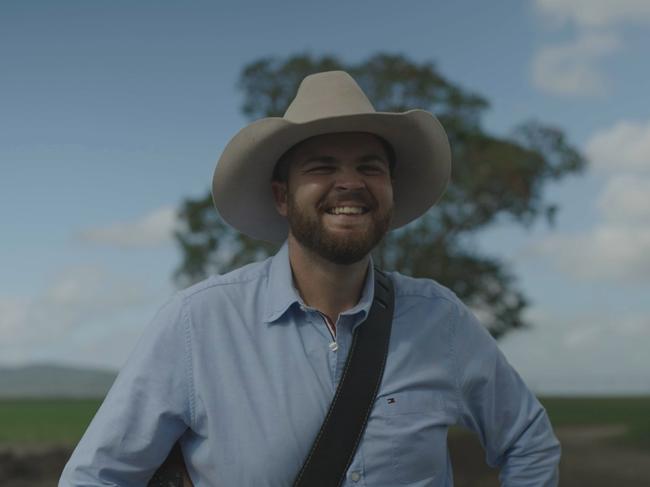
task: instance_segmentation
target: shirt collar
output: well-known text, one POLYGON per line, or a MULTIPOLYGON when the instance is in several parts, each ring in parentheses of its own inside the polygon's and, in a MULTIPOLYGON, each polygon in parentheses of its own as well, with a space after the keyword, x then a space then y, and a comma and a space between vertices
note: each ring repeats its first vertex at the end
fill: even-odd
POLYGON ((369 266, 362 293, 360 300, 356 305, 342 314, 342 315, 346 316, 359 315, 358 319, 355 320, 355 325, 365 320, 370 310, 373 301, 375 280, 374 275, 374 267, 372 257, 370 257, 369 266))
MULTIPOLYGON (((264 311, 264 321, 271 323, 279 318, 295 303, 304 304, 294 284, 289 258, 288 245, 286 241, 271 260, 267 282, 266 299, 264 311)), ((374 269, 371 257, 368 271, 360 300, 356 305, 342 314, 349 315, 362 314, 360 321, 366 318, 371 306, 374 294, 374 269)))

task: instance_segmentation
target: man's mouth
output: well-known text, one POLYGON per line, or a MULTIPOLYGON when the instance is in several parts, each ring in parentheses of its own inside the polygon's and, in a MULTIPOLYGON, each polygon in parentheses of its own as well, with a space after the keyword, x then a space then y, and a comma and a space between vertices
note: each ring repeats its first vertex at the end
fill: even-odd
POLYGON ((327 209, 326 213, 334 215, 361 215, 366 213, 370 210, 364 206, 336 206, 327 209))

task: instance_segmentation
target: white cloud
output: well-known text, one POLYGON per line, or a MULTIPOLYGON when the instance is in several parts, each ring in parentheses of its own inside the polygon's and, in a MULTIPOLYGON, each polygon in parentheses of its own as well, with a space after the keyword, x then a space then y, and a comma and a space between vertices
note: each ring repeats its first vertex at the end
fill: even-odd
POLYGON ((27 322, 30 308, 30 300, 18 297, 0 297, 0 343, 11 335, 22 330, 27 322))
POLYGON ((36 303, 47 309, 56 310, 59 314, 68 317, 67 326, 74 327, 93 319, 99 315, 103 316, 146 301, 146 295, 145 290, 135 283, 111 274, 98 267, 77 267, 69 271, 45 291, 36 303))
POLYGON ((562 272, 584 279, 615 279, 625 283, 642 282, 650 282, 650 228, 642 226, 628 226, 609 223, 603 223, 587 233, 574 235, 553 235, 532 246, 535 251, 550 258, 562 272))
POLYGON ((644 225, 650 229, 650 178, 644 178, 629 174, 621 174, 610 178, 607 182, 605 188, 598 201, 598 205, 606 221, 613 223, 623 224, 633 226, 644 225))
POLYGON ((162 245, 171 241, 177 222, 176 209, 172 207, 163 207, 148 214, 134 221, 114 223, 110 225, 86 230, 80 233, 79 238, 84 241, 111 245, 126 248, 143 248, 162 245))
POLYGON ((534 85, 542 91, 552 94, 568 96, 587 96, 602 95, 607 91, 608 79, 599 66, 600 60, 622 48, 620 37, 623 26, 632 23, 641 24, 650 23, 650 1, 646 0, 535 0, 536 9, 542 19, 552 20, 551 26, 557 28, 568 24, 575 33, 574 41, 568 43, 543 46, 532 60, 532 80, 534 85))
POLYGON ((625 170, 650 173, 650 120, 646 122, 636 121, 620 121, 612 126, 602 130, 593 135, 586 144, 585 152, 591 163, 596 168, 615 171, 625 170))
POLYGON ((650 2, 646 0, 536 0, 535 5, 539 11, 557 21, 564 22, 573 22, 579 25, 589 27, 600 27, 623 22, 650 22, 650 2))
POLYGON ((110 274, 99 268, 89 267, 78 267, 70 269, 53 283, 40 295, 31 298, 19 297, 0 297, 0 356, 4 362, 12 359, 17 360, 21 358, 29 359, 31 351, 38 348, 45 349, 52 343, 64 341, 78 331, 87 332, 99 323, 110 323, 115 317, 150 301, 150 293, 138 284, 110 274))
POLYGON ((544 47, 535 55, 532 65, 532 78, 534 85, 541 90, 552 94, 582 96, 590 96, 602 94, 606 91, 607 81, 605 77, 598 69, 597 61, 606 55, 616 51, 620 47, 620 43, 616 37, 610 34, 601 34, 589 33, 570 43, 544 47))
POLYGON ((508 359, 535 391, 546 393, 592 394, 609 393, 650 393, 650 376, 646 373, 650 368, 650 355, 646 353, 650 345, 650 316, 636 313, 582 313, 569 316, 564 313, 557 315, 534 307, 528 313, 528 318, 535 325, 531 329, 508 335, 498 343, 508 359))
POLYGON ((572 350, 578 350, 595 345, 599 338, 599 330, 595 327, 576 327, 574 326, 565 334, 561 342, 565 349, 572 350))
POLYGON ((593 135, 587 143, 585 151, 590 161, 606 178, 602 192, 597 196, 596 204, 601 220, 590 230, 582 233, 553 235, 532 244, 531 249, 533 253, 546 256, 565 274, 589 280, 613 279, 627 283, 650 282, 650 123, 622 121, 593 135))

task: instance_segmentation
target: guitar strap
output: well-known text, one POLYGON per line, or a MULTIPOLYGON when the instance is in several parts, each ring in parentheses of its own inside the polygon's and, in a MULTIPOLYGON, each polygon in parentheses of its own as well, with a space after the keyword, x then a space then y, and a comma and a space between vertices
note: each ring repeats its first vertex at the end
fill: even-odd
POLYGON ((308 455, 292 487, 312 487, 316 486, 337 487, 342 484, 347 470, 353 458, 365 428, 382 379, 388 351, 394 305, 394 293, 392 283, 388 277, 375 268, 375 287, 374 298, 366 321, 355 329, 349 354, 333 400, 320 430, 308 455))
MULTIPOLYGON (((381 382, 388 352, 394 306, 394 292, 391 280, 382 272, 375 268, 375 286, 373 302, 365 322, 355 328, 351 346, 342 375, 329 410, 303 465, 292 487, 337 487, 342 484, 347 470, 354 456, 364 431, 381 382)), ((176 444, 167 459, 156 472, 147 487, 192 487, 178 444, 176 444)))

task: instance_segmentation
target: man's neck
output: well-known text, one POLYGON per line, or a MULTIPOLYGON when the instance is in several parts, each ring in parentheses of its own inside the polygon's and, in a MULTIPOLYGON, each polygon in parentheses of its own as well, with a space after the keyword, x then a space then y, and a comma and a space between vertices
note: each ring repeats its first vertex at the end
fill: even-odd
POLYGON ((369 256, 351 265, 342 265, 333 263, 304 248, 290 236, 288 243, 289 251, 289 257, 295 285, 305 304, 318 310, 329 318, 332 323, 336 323, 339 314, 355 306, 361 297, 368 269, 369 256))

